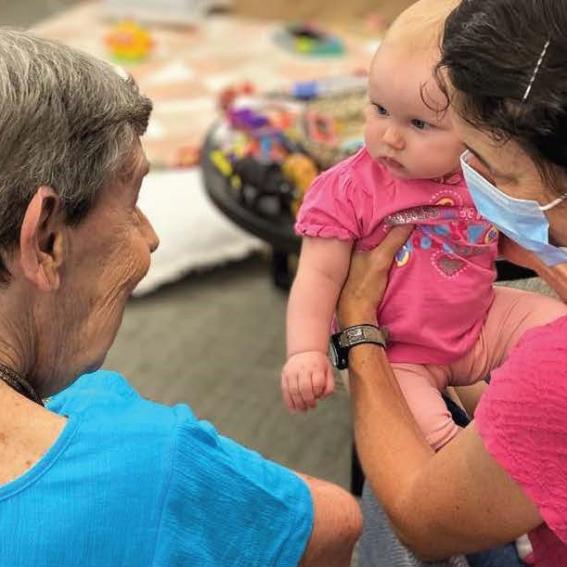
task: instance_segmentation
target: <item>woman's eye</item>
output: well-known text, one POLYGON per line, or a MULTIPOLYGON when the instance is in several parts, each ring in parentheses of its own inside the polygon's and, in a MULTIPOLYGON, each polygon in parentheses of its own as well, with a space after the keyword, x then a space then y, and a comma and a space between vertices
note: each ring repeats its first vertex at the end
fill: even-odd
POLYGON ((427 129, 431 127, 428 123, 422 120, 418 119, 414 119, 411 121, 412 127, 413 125, 416 129, 423 130, 427 129))
POLYGON ((493 175, 489 169, 473 155, 467 160, 467 162, 471 168, 475 170, 478 174, 486 180, 493 184, 495 180, 493 175))

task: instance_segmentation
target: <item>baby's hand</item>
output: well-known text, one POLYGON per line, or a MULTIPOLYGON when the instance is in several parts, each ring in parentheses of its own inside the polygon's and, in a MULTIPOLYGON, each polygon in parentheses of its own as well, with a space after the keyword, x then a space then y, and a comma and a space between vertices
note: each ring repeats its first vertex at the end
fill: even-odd
POLYGON ((316 407, 316 400, 322 399, 333 393, 335 387, 332 368, 329 359, 325 353, 317 351, 310 351, 296 354, 289 357, 282 371, 281 385, 284 402, 290 411, 305 411, 316 407))

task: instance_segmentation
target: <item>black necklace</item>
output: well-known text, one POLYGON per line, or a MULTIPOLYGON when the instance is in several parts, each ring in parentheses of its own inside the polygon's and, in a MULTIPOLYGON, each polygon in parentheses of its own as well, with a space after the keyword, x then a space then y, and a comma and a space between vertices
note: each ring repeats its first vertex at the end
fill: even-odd
POLYGON ((37 403, 42 406, 44 405, 42 400, 30 383, 14 370, 0 363, 0 379, 19 393, 25 397, 37 403))

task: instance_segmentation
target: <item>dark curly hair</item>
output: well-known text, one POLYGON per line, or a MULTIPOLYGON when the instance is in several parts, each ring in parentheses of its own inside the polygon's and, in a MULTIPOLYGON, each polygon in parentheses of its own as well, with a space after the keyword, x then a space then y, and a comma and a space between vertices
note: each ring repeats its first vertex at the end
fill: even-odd
POLYGON ((452 103, 462 118, 475 127, 488 132, 498 141, 513 140, 530 156, 551 188, 564 194, 567 180, 567 59, 567 2, 560 0, 464 0, 446 19, 441 48, 441 59, 437 67, 437 77, 441 87, 448 93, 443 78, 447 77, 454 88, 452 103), (549 44, 534 79, 534 71, 548 41, 549 44), (528 98, 523 98, 533 77, 533 82, 528 98))

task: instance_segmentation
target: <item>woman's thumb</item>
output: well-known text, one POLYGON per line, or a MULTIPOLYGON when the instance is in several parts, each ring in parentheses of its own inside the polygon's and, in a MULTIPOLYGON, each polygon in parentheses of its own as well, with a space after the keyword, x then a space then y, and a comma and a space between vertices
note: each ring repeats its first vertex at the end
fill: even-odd
POLYGON ((381 255, 387 260, 391 261, 399 250, 407 241, 414 229, 414 225, 405 225, 401 226, 396 226, 390 229, 390 230, 384 239, 376 249, 380 251, 381 255))

